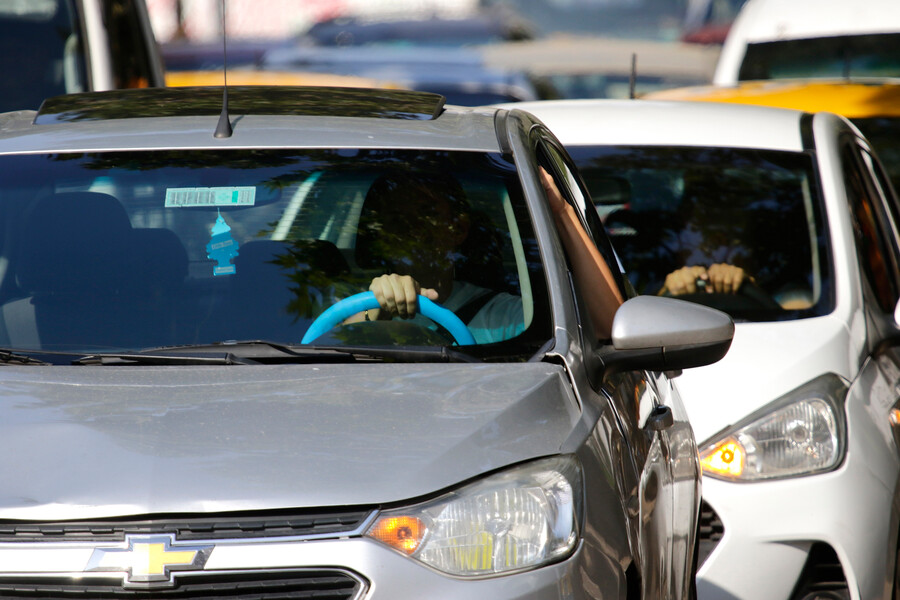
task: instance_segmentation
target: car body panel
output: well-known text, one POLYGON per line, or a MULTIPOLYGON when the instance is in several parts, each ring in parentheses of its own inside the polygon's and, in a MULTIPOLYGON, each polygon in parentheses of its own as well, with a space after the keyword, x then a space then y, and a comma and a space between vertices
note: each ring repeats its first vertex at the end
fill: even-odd
POLYGON ((113 148, 129 149, 133 148, 156 149, 174 148, 195 149, 230 148, 314 148, 326 144, 333 147, 350 148, 401 148, 414 141, 424 148, 444 150, 476 149, 486 151, 499 151, 499 146, 493 132, 492 113, 486 113, 482 119, 456 121, 452 117, 437 123, 413 124, 409 121, 377 123, 367 131, 361 131, 362 120, 352 117, 342 117, 325 126, 319 117, 236 116, 245 126, 235 128, 234 135, 223 140, 212 137, 219 117, 198 116, 187 119, 159 117, 140 124, 139 119, 87 124, 78 123, 38 126, 21 136, 10 130, 0 141, 0 153, 71 152, 87 152, 113 148), (299 118, 305 134, 303 139, 286 127, 289 123, 296 123, 299 118))
MULTIPOLYGON (((366 150, 406 150, 441 159, 452 151, 496 162, 510 179, 518 213, 505 218, 534 228, 533 260, 543 264, 541 287, 550 288, 542 314, 547 323, 532 347, 468 364, 477 348, 426 347, 425 359, 403 340, 387 349, 408 352, 381 360, 362 349, 297 346, 279 338, 267 343, 199 340, 240 363, 193 366, 183 361, 194 346, 153 347, 147 364, 133 351, 146 345, 126 341, 123 355, 94 356, 75 367, 82 353, 42 347, 55 366, 4 364, 0 384, 10 402, 0 403, 7 459, 0 467, 9 484, 0 499, 0 514, 13 528, 0 533, 0 585, 41 586, 50 576, 66 585, 105 585, 117 590, 174 583, 164 564, 153 581, 136 581, 125 566, 106 567, 103 557, 133 553, 136 542, 161 550, 201 545, 204 564, 177 573, 179 585, 206 575, 222 581, 314 570, 356 581, 355 599, 410 596, 518 598, 627 598, 639 580, 644 597, 690 597, 699 493, 697 446, 680 396, 665 374, 646 370, 639 357, 624 361, 622 371, 605 373, 598 352, 617 352, 607 340, 586 336, 579 305, 591 294, 611 293, 609 285, 581 279, 576 292, 559 230, 538 177, 538 168, 571 168, 571 161, 542 123, 524 112, 444 106, 436 96, 423 104, 436 114, 410 114, 405 103, 422 95, 371 89, 365 98, 383 111, 370 118, 340 116, 360 92, 330 90, 336 101, 321 104, 322 90, 298 89, 298 104, 308 95, 328 115, 266 116, 265 107, 232 114, 233 135, 214 138, 219 90, 163 90, 184 97, 181 115, 141 118, 158 91, 80 96, 81 106, 90 105, 73 120, 26 111, 0 117, 0 155, 48 155, 36 185, 55 194, 95 194, 96 173, 82 153, 137 162, 103 170, 111 197, 138 213, 152 186, 142 172, 166 167, 165 194, 176 171, 193 183, 199 171, 172 162, 190 153, 163 153, 161 160, 144 151, 258 150, 265 169, 301 167, 284 175, 293 185, 308 184, 323 155, 375 178, 372 158, 410 155, 366 150), (545 460, 575 465, 585 481, 572 506, 583 506, 564 552, 533 567, 471 577, 448 574, 390 548, 365 534, 378 516, 450 502, 487 482, 512 479, 545 460), (365 512, 354 527, 324 534, 283 533, 284 524, 319 513, 365 512), (47 172, 60 163, 81 173, 58 184, 47 172), (269 149, 289 149, 287 167, 264 162, 269 149), (195 519, 216 525, 210 533, 180 524, 195 519), (126 176, 112 182, 119 167, 142 184, 137 194, 126 176), (259 345, 267 350, 243 359, 240 350, 259 345), (243 519, 274 521, 265 531, 243 519), (197 95, 211 100, 197 116, 197 95), (109 525, 124 530, 110 539, 109 525), (553 150, 556 163, 538 153, 553 150)), ((259 206, 218 208, 190 206, 170 218, 199 215, 206 230, 224 213, 234 222, 259 206)), ((609 246, 601 227, 579 242, 603 253, 609 246)), ((594 214, 589 203, 570 201, 583 230, 594 214)), ((554 182, 570 194, 583 186, 572 171, 565 180, 554 170, 554 182)), ((261 208, 277 210, 306 195, 268 197, 261 208)), ((213 166, 199 173, 208 187, 225 167, 213 166)), ((261 225, 232 234, 250 243, 261 225)), ((202 292, 217 287, 210 269, 205 269, 202 292)), ((715 342, 728 343, 731 333, 715 330, 715 342)), ((259 165, 241 161, 241 177, 259 165)), ((320 207, 335 204, 332 196, 322 192, 320 207)), ((677 322, 662 329, 680 339, 677 322)), ((214 158, 237 153, 212 152, 201 158, 214 158)), ((352 224, 359 236, 360 207, 352 224)), ((23 204, 40 204, 26 194, 23 204)))
POLYGON ((345 366, 325 365, 304 369, 281 366, 225 370, 200 367, 177 369, 147 367, 112 369, 100 377, 89 367, 60 368, 36 381, 28 367, 11 368, 4 375, 4 385, 16 392, 16 403, 2 409, 5 453, 12 453, 29 439, 51 439, 55 442, 1 468, 5 479, 28 481, 28 473, 58 470, 62 475, 51 482, 35 478, 15 495, 0 500, 0 516, 43 519, 84 519, 132 514, 275 509, 304 506, 373 505, 420 497, 507 465, 559 452, 578 420, 578 409, 559 367, 537 363, 520 365, 449 366, 443 365, 358 365, 350 374, 345 366))
POLYGON ((645 99, 699 101, 747 104, 816 112, 833 112, 851 119, 879 116, 892 117, 900 116, 900 82, 833 81, 813 80, 766 80, 744 82, 731 86, 701 86, 664 90, 645 95, 645 99))
POLYGON ((631 114, 635 100, 606 100, 599 104, 594 100, 561 100, 544 102, 499 105, 510 109, 533 110, 549 128, 569 145, 588 145, 596 142, 597 131, 602 130, 608 144, 659 145, 701 145, 717 143, 723 139, 731 147, 739 148, 764 146, 781 150, 796 150, 803 147, 798 129, 794 126, 796 118, 783 112, 760 107, 755 110, 744 111, 747 119, 736 124, 731 117, 733 111, 699 103, 685 106, 684 103, 648 102, 640 101, 642 114, 647 114, 645 118, 663 122, 658 128, 637 127, 634 123, 623 119, 622 115, 631 114), (665 118, 677 110, 677 118, 665 118), (698 123, 703 123, 704 127, 697 127, 698 123))
MULTIPOLYGON (((742 147, 751 138, 758 147, 811 153, 816 159, 830 240, 835 299, 833 311, 820 317, 773 322, 738 322, 729 355, 716 364, 685 371, 676 381, 703 451, 706 444, 799 386, 826 372, 840 376, 850 387, 844 403, 848 435, 847 455, 834 470, 821 474, 753 482, 729 481, 703 475, 703 497, 725 527, 722 539, 710 543, 712 550, 697 573, 699 598, 716 600, 790 598, 803 584, 799 579, 814 547, 830 545, 842 567, 850 599, 890 597, 895 572, 900 478, 900 457, 888 415, 897 400, 898 360, 890 326, 881 331, 873 327, 871 299, 867 299, 850 213, 839 140, 863 149, 868 146, 855 127, 837 115, 685 101, 640 100, 627 102, 599 101, 532 103, 520 107, 537 115, 570 148, 589 145, 742 147), (804 120, 809 123, 807 133, 800 135, 804 120), (776 110, 771 119, 762 110, 776 110), (769 130, 777 122, 782 131, 769 130)), ((760 92, 781 89, 780 84, 758 84, 760 92)))
POLYGON ((825 111, 839 114, 851 120, 866 136, 877 152, 890 176, 895 190, 900 188, 900 149, 895 132, 900 126, 900 79, 875 80, 867 79, 834 80, 818 79, 793 79, 786 80, 744 81, 732 86, 701 86, 667 90, 646 95, 646 99, 661 100, 680 100, 758 105, 809 111, 814 112, 825 111))

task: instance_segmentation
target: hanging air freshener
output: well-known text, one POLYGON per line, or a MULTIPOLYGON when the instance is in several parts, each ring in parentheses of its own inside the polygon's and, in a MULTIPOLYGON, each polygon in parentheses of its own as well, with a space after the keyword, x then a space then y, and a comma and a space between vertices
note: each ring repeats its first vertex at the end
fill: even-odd
POLYGON ((216 261, 213 271, 214 276, 231 275, 236 274, 236 269, 235 265, 231 264, 231 260, 238 256, 238 245, 231 234, 231 229, 220 214, 218 214, 216 221, 211 230, 212 237, 210 242, 206 245, 207 255, 209 259, 216 261))

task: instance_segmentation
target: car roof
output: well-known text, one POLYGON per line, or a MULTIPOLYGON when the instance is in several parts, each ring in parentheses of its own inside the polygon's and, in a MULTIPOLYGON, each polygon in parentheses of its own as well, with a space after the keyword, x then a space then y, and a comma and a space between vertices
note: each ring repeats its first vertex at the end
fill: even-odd
POLYGON ((895 0, 748 0, 737 17, 728 37, 738 37, 747 42, 756 42, 873 33, 884 33, 900 31, 900 11, 895 0))
POLYGON ((812 112, 824 111, 837 113, 852 119, 878 117, 900 117, 900 79, 892 82, 854 81, 836 80, 832 81, 814 80, 768 80, 742 82, 736 85, 720 86, 701 86, 664 90, 646 95, 649 100, 679 100, 747 104, 804 110, 812 112))
POLYGON ((495 109, 470 109, 445 105, 441 95, 386 89, 264 86, 228 87, 229 115, 235 131, 232 136, 221 140, 213 137, 222 105, 222 88, 170 88, 114 91, 66 95, 46 100, 39 111, 20 111, 0 116, 0 154, 152 149, 267 148, 409 148, 454 150, 501 151, 494 125, 495 109))
POLYGON ((802 151, 804 147, 801 135, 800 122, 805 112, 761 107, 693 102, 671 102, 640 100, 561 100, 501 105, 507 108, 518 108, 533 114, 541 121, 567 146, 596 145, 631 145, 718 146, 741 148, 763 148, 777 150, 802 151))

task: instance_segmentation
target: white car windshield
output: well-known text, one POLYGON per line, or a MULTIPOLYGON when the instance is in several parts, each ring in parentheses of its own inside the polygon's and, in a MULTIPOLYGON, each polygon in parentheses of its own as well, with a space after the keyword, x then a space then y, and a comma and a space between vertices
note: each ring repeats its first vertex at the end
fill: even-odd
POLYGON ((728 265, 743 272, 743 283, 736 293, 715 293, 700 280, 697 289, 681 298, 703 303, 728 312, 737 320, 763 321, 792 319, 827 314, 834 308, 828 237, 810 156, 798 153, 721 148, 600 146, 570 148, 632 284, 640 294, 662 294, 668 275, 684 267, 728 265))

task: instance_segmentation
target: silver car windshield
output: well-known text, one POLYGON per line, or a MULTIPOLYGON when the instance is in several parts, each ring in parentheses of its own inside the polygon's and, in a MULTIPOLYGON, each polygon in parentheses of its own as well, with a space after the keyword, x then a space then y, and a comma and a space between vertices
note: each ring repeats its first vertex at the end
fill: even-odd
POLYGON ((109 352, 173 345, 205 344, 230 340, 263 340, 287 344, 378 346, 467 346, 477 354, 479 346, 500 360, 524 356, 549 337, 549 310, 539 254, 514 165, 499 155, 464 152, 317 149, 304 151, 266 150, 120 152, 111 153, 14 156, 0 157, 2 237, 0 241, 0 347, 66 352, 109 352), (446 324, 418 315, 414 319, 368 320, 362 304, 305 340, 312 324, 329 306, 368 290, 373 279, 389 273, 413 277, 423 287, 439 291, 437 304, 459 317, 474 338, 465 342, 446 324))
POLYGON ((708 281, 698 280, 690 293, 679 294, 681 298, 713 306, 743 321, 787 320, 829 314, 834 307, 829 239, 811 157, 806 154, 745 149, 672 147, 570 147, 631 283, 640 294, 667 294, 667 276, 685 267, 727 265, 741 270, 744 282, 736 293, 715 293, 708 281))

